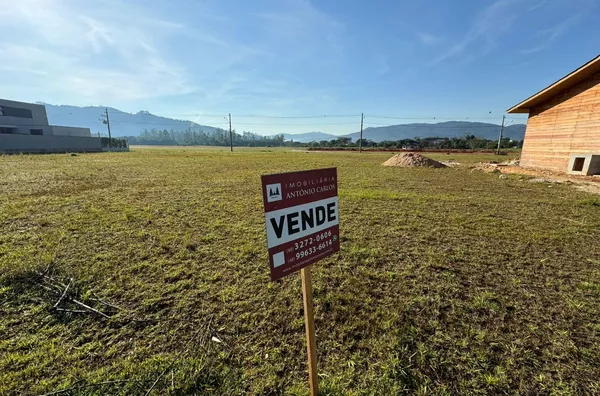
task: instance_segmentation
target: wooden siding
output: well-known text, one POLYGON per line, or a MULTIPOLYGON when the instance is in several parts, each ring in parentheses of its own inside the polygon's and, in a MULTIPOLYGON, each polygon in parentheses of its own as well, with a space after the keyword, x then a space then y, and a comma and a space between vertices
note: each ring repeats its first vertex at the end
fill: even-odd
POLYGON ((551 100, 531 109, 527 126, 521 160, 521 166, 542 168, 566 172, 571 154, 582 154, 589 153, 600 154, 600 73, 596 73, 565 91, 555 96, 551 100))

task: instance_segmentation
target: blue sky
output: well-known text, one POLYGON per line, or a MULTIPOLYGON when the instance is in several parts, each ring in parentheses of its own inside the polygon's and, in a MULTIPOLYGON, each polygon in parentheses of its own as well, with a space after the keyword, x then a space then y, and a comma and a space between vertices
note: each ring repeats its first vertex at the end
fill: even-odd
POLYGON ((357 131, 360 112, 366 113, 365 126, 449 118, 456 119, 484 119, 498 124, 505 110, 598 55, 600 35, 599 0, 565 0, 357 1, 301 0, 211 1, 189 0, 168 1, 106 0, 0 0, 0 27, 4 35, 0 55, 0 96, 17 100, 79 105, 107 105, 131 112, 142 110, 211 125, 225 122, 220 114, 233 113, 234 128, 262 133, 323 131, 335 134, 357 131), (241 115, 264 115, 275 117, 326 115, 352 115, 354 117, 294 119, 247 117, 241 115), (407 120, 375 118, 370 115, 398 116, 407 120))

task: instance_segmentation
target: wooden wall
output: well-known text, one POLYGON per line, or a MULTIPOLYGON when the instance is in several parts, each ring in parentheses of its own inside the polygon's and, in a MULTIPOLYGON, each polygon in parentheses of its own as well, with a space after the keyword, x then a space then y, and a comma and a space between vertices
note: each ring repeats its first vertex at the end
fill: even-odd
POLYGON ((544 103, 532 109, 529 116, 521 159, 521 166, 543 168, 566 172, 571 154, 580 154, 589 153, 600 154, 600 73, 597 73, 544 103))

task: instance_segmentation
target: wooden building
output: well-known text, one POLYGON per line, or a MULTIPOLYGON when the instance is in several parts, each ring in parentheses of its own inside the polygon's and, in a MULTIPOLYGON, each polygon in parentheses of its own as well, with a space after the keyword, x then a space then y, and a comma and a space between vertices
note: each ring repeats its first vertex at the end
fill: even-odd
POLYGON ((594 59, 553 84, 508 110, 508 113, 528 113, 529 116, 521 158, 521 166, 547 169, 585 175, 600 174, 600 56, 594 59))

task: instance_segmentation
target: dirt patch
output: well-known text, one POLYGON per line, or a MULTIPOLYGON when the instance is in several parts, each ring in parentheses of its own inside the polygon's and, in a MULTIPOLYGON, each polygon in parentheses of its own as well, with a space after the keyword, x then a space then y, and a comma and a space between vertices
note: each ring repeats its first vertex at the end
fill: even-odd
POLYGON ((530 179, 529 182, 534 183, 556 183, 560 184, 566 182, 560 179, 552 178, 533 178, 535 179, 530 179))
POLYGON ((490 163, 480 163, 474 166, 473 170, 478 170, 490 173, 513 174, 531 176, 535 176, 528 182, 537 183, 549 183, 570 184, 576 189, 587 192, 600 195, 600 176, 589 176, 571 175, 564 173, 554 171, 530 168, 520 167, 518 161, 508 161, 500 164, 490 163))
POLYGON ((500 166, 519 166, 520 164, 520 159, 516 158, 515 158, 502 162, 497 165, 500 166))
POLYGON ((447 165, 429 158, 417 153, 411 152, 403 153, 397 154, 392 157, 382 164, 385 166, 412 167, 424 167, 439 168, 443 168, 447 167, 447 165))
POLYGON ((600 195, 600 183, 577 183, 573 185, 578 190, 594 194, 600 195))
POLYGON ((460 163, 455 160, 451 159, 447 161, 442 161, 440 162, 448 167, 457 167, 461 166, 461 163, 460 163))

